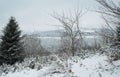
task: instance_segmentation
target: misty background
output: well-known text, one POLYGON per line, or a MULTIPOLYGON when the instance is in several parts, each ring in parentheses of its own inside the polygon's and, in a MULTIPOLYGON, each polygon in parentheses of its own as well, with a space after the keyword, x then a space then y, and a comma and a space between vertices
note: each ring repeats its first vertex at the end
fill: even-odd
POLYGON ((30 31, 28 32, 40 31, 55 30, 60 28, 51 25, 53 25, 59 24, 56 20, 51 17, 51 13, 52 15, 55 11, 56 12, 60 14, 64 12, 70 13, 69 12, 74 10, 74 9, 79 7, 79 9, 83 11, 87 11, 85 15, 80 19, 80 22, 81 26, 79 27, 90 28, 99 28, 103 22, 99 13, 95 12, 95 11, 98 7, 98 3, 97 3, 93 0, 33 0, 35 1, 31 0, 0 0, 0 8, 1 12, 0 17, 0 29, 5 26, 8 21, 8 20, 10 17, 11 16, 15 17, 19 23, 18 23, 20 27, 23 31, 30 31))

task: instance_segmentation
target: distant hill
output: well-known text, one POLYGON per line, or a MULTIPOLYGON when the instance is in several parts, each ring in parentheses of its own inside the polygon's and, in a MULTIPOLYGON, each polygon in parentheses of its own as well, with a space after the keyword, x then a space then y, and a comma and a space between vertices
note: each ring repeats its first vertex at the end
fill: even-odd
MULTIPOLYGON (((23 32, 23 35, 30 35, 34 36, 47 37, 60 37, 64 31, 62 30, 52 30, 48 31, 36 31, 29 33, 31 32, 23 32)), ((100 30, 96 29, 89 29, 83 28, 85 29, 81 29, 82 34, 86 36, 89 36, 98 35, 97 32, 98 31, 100 30)))

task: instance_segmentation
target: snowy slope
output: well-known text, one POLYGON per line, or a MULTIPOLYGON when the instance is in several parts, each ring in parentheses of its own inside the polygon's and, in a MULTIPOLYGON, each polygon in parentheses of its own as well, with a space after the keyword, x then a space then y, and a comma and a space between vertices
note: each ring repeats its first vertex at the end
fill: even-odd
POLYGON ((72 69, 74 72, 75 76, 82 77, 119 77, 120 75, 119 71, 120 73, 120 61, 113 62, 113 64, 108 63, 108 61, 106 60, 108 60, 106 56, 101 56, 95 55, 95 56, 84 59, 86 60, 81 60, 81 62, 79 63, 74 64, 72 68, 72 69))
MULTIPOLYGON (((71 70, 73 71, 70 74, 71 76, 76 77, 120 77, 120 60, 116 61, 115 61, 112 63, 108 63, 107 59, 108 61, 108 58, 107 57, 102 55, 100 56, 98 55, 94 55, 94 56, 87 58, 83 60, 79 58, 75 59, 77 58, 74 58, 70 61, 72 65, 71 70)), ((11 73, 6 74, 2 74, 0 77, 66 77, 64 72, 60 71, 62 72, 55 72, 59 70, 59 69, 55 62, 52 63, 52 64, 42 68, 41 70, 31 69, 32 70, 28 69, 23 69, 22 71, 11 73)))

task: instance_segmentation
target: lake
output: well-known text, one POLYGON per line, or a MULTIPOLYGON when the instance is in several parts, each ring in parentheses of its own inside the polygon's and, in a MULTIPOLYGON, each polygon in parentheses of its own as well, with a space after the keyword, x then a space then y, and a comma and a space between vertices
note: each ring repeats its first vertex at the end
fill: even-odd
MULTIPOLYGON (((55 51, 60 47, 61 43, 61 37, 37 37, 41 39, 41 43, 43 47, 51 51, 55 51)), ((96 44, 94 43, 101 44, 102 44, 102 38, 99 36, 84 36, 85 44, 86 42, 88 46, 93 46, 96 44)))

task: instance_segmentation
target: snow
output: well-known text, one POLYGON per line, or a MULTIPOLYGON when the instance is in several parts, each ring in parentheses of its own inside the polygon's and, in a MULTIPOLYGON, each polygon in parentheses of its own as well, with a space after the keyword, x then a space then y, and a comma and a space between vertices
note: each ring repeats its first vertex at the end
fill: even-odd
POLYGON ((116 62, 113 62, 113 64, 109 64, 107 61, 107 57, 105 56, 101 56, 95 55, 95 56, 87 58, 87 59, 81 61, 81 64, 78 63, 74 64, 72 68, 72 70, 73 70, 75 75, 79 77, 119 77, 120 73, 119 75, 120 70, 120 66, 118 69, 115 68, 119 65, 120 65, 120 61, 116 62), (80 66, 81 65, 81 68, 80 66))
MULTIPOLYGON (((70 60, 71 64, 71 68, 72 72, 70 73, 69 73, 71 77, 73 76, 74 77, 119 77, 120 75, 120 60, 116 61, 115 61, 112 63, 108 63, 108 57, 104 55, 100 55, 96 54, 96 55, 83 59, 77 58, 77 60, 74 56, 73 59, 70 60)), ((66 77, 65 73, 61 70, 58 67, 56 62, 55 64, 55 60, 52 64, 42 67, 40 70, 34 69, 28 69, 26 68, 20 71, 10 72, 8 74, 4 74, 4 72, 0 77, 66 77), (62 71, 60 72, 55 72, 57 71, 62 71)))
POLYGON ((12 73, 10 73, 5 76, 6 75, 0 76, 3 77, 38 77, 38 71, 34 70, 23 70, 23 71, 12 73))

